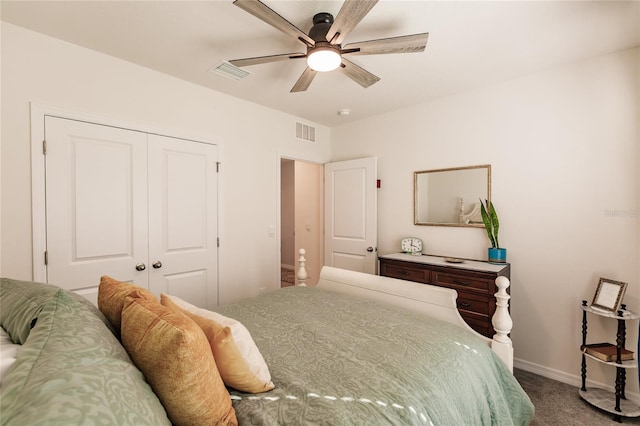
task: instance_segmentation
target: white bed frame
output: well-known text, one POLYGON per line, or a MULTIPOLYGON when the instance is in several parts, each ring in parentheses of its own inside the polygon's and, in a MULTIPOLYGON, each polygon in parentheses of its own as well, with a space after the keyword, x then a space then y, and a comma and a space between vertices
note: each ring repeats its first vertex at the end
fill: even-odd
MULTIPOLYGON (((496 310, 491 322, 496 332, 492 339, 479 334, 464 321, 456 307, 457 292, 451 289, 392 278, 324 266, 321 271, 317 287, 348 294, 360 296, 403 307, 447 322, 463 328, 483 339, 513 373, 513 349, 512 342, 509 336, 513 323, 508 311, 508 301, 510 297, 506 291, 510 284, 509 280, 505 277, 498 277, 495 282, 499 290, 495 295, 496 299, 496 310)), ((306 286, 305 281, 307 277, 304 254, 305 250, 300 249, 299 268, 297 276, 300 286, 306 286)))

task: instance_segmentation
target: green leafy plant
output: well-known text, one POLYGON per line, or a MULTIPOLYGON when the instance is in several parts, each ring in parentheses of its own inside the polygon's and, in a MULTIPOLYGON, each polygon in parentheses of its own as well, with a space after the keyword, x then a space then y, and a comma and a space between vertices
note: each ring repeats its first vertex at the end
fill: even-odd
POLYGON ((481 198, 481 214, 484 225, 488 236, 491 243, 492 248, 500 248, 498 238, 499 226, 499 222, 497 214, 493 205, 491 201, 485 200, 483 203, 481 198))

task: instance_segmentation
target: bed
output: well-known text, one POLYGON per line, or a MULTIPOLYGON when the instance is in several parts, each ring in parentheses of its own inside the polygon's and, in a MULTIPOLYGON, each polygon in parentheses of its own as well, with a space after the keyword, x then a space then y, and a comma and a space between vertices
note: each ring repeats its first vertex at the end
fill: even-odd
POLYGON ((527 424, 533 416, 533 406, 510 372, 510 366, 491 349, 492 342, 472 331, 460 318, 455 307, 455 291, 381 277, 324 267, 318 285, 313 288, 301 286, 285 288, 215 310, 220 313, 240 321, 247 327, 269 366, 275 389, 260 395, 246 394, 232 390, 231 394, 238 419, 249 424, 433 424, 437 425, 500 424, 527 424), (424 315, 429 311, 436 317, 424 315))
MULTIPOLYGON (((127 320, 138 327, 141 317, 128 315, 138 300, 147 300, 158 313, 167 306, 164 301, 145 299, 137 289, 117 305, 118 321, 55 287, 25 283, 33 314, 19 315, 22 347, 2 380, 2 424, 23 424, 33 419, 33 424, 85 424, 92 414, 117 424, 245 424, 249 425, 364 424, 419 424, 454 425, 465 424, 526 425, 532 420, 534 407, 511 373, 512 351, 508 335, 510 319, 503 303, 506 316, 495 321, 505 323, 503 341, 487 339, 467 327, 455 309, 455 291, 383 277, 324 267, 317 287, 299 286, 284 288, 214 309, 210 314, 243 325, 269 371, 271 386, 249 392, 216 382, 208 376, 215 370, 222 372, 227 368, 212 344, 204 348, 214 364, 203 358, 197 362, 169 353, 176 346, 169 337, 153 344, 150 354, 164 354, 157 359, 143 358, 136 352, 149 333, 127 338, 127 320), (156 372, 176 368, 204 385, 200 388, 190 383, 169 382, 170 393, 158 386, 156 372), (207 407, 229 404, 222 417, 191 417, 190 404, 197 399, 203 399, 207 407), (221 403, 212 404, 208 389, 222 387, 221 403), (46 297, 37 293, 43 304, 30 302, 39 287, 48 289, 46 297), (25 374, 46 368, 46 374, 25 374), (55 307, 51 307, 50 298, 58 298, 55 307), (99 363, 93 352, 99 347, 99 363), (91 331, 91 339, 82 335, 91 331), (174 411, 181 408, 183 417, 174 411), (100 328, 100 339, 94 337, 100 328)), ((15 331, 17 323, 5 306, 16 283, 2 281, 2 328, 15 331)), ((200 322, 188 320, 195 326, 204 337, 208 332, 200 322)), ((181 315, 180 322, 196 317, 181 315)), ((508 281, 500 286, 503 293, 508 281)))

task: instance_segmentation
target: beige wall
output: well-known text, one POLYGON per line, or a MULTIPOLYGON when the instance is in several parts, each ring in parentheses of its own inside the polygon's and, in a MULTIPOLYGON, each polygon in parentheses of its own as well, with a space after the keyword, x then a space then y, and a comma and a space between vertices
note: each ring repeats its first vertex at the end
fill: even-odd
POLYGON ((310 123, 316 127, 316 144, 302 143, 295 139, 295 124, 298 118, 209 90, 145 68, 2 22, 2 69, 1 224, 1 269, 3 276, 29 280, 32 276, 30 152, 30 102, 34 101, 60 108, 165 131, 220 142, 222 167, 220 201, 220 302, 225 303, 256 294, 260 288, 279 288, 279 183, 280 157, 283 152, 292 157, 321 163, 327 161, 329 154, 329 128, 310 123), (277 225, 276 235, 269 236, 269 227, 277 225))
POLYGON ((323 259, 323 169, 322 165, 296 161, 295 166, 295 247, 296 259, 301 248, 305 249, 306 268, 308 276, 307 284, 312 286, 317 283, 323 259))
MULTIPOLYGON (((579 375, 581 332, 581 299, 592 300, 599 276, 630 283, 624 300, 632 310, 640 311, 639 254, 639 141, 638 118, 640 53, 637 49, 600 57, 427 103, 332 129, 331 161, 374 155, 378 157, 378 173, 382 183, 378 196, 378 222, 379 250, 381 254, 398 251, 401 238, 410 234, 422 238, 429 254, 486 259, 487 238, 484 229, 413 226, 412 172, 418 170, 485 164, 492 164, 492 197, 501 220, 500 243, 508 249, 508 260, 512 265, 512 312, 514 321, 513 338, 517 365, 574 383, 579 375)), ((588 336, 595 341, 615 340, 615 322, 591 318, 588 336)), ((589 376, 613 386, 613 370, 589 364, 589 376)), ((638 397, 637 373, 633 369, 628 389, 638 397)), ((638 327, 637 322, 629 330, 629 347, 635 347, 638 327)))
POLYGON ((281 165, 281 264, 293 267, 297 264, 294 254, 295 250, 295 161, 283 159, 281 165))
POLYGON ((323 261, 323 168, 322 164, 316 164, 300 161, 283 159, 282 163, 281 184, 281 224, 282 233, 281 246, 281 261, 283 265, 293 266, 297 268, 300 248, 305 249, 306 268, 308 276, 306 283, 311 286, 315 285, 319 278, 319 274, 323 261))

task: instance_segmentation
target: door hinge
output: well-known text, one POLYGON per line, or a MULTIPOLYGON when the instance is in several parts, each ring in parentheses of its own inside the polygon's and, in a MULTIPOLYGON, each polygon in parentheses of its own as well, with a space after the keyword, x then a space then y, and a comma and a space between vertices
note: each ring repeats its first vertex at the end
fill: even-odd
POLYGON ((216 162, 216 173, 219 173, 220 172, 220 168, 221 164, 220 162, 216 162))
POLYGON ((47 145, 46 140, 43 140, 42 143, 42 147, 43 155, 46 155, 47 153, 47 145))
POLYGON ((48 265, 48 251, 44 251, 44 264, 47 265, 48 265))
POLYGON ((220 239, 218 236, 217 241, 217 246, 219 249, 220 245, 220 239))

